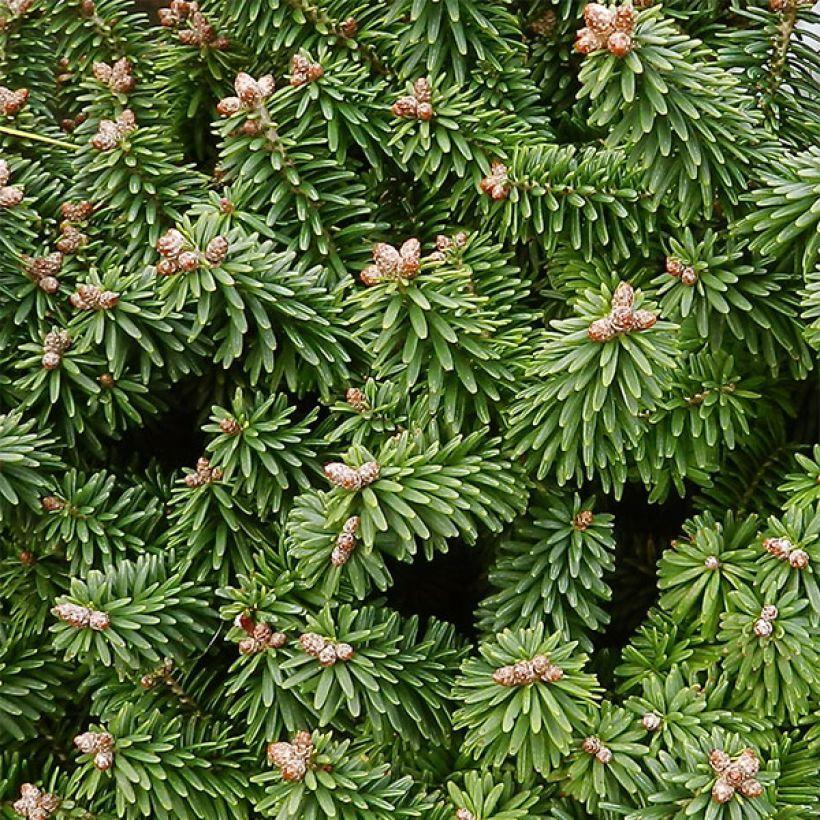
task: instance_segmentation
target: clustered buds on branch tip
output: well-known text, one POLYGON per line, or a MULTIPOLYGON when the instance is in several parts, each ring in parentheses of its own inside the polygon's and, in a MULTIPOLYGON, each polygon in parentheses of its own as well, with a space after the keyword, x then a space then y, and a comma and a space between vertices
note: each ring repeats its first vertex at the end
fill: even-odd
POLYGON ((358 413, 363 413, 368 411, 370 407, 364 392, 360 389, 355 387, 351 387, 346 390, 345 397, 347 404, 358 413))
POLYGON ((222 116, 231 116, 241 111, 251 112, 259 108, 263 103, 275 91, 275 83, 272 75, 263 75, 257 80, 244 72, 240 72, 235 79, 234 86, 237 95, 223 98, 217 105, 217 112, 222 116))
POLYGON ((760 796, 763 792, 763 787, 755 777, 760 767, 760 762, 755 751, 750 748, 745 748, 737 757, 731 758, 725 751, 718 749, 712 749, 709 753, 708 759, 710 767, 718 776, 712 789, 712 798, 717 803, 724 804, 729 802, 737 791, 746 798, 753 799, 760 796))
POLYGON ((428 121, 432 119, 434 112, 431 102, 432 92, 429 81, 425 78, 418 78, 413 85, 412 94, 401 97, 390 107, 394 116, 406 119, 416 119, 424 121, 428 121))
POLYGON ((586 26, 578 31, 576 36, 575 49, 582 54, 588 54, 605 48, 618 57, 625 57, 633 48, 633 36, 637 15, 630 1, 621 5, 609 7, 596 3, 587 4, 583 13, 586 26))
POLYGON ((222 469, 218 467, 211 468, 209 459, 204 457, 200 457, 197 462, 195 472, 188 474, 184 480, 187 487, 192 488, 196 488, 206 484, 211 484, 220 481, 223 475, 222 469))
POLYGON ((267 748, 267 755, 268 761, 279 769, 284 780, 289 782, 300 781, 304 778, 308 768, 313 766, 313 757, 315 751, 310 733, 306 731, 300 731, 295 734, 291 742, 278 742, 270 743, 267 748))
POLYGON ((104 631, 110 627, 110 619, 107 613, 70 603, 62 603, 52 608, 51 613, 60 620, 76 629, 89 628, 95 631, 104 631))
POLYGON ((42 257, 23 256, 21 259, 25 273, 41 290, 50 295, 56 293, 59 287, 57 276, 63 265, 63 254, 57 250, 42 257))
POLYGON ((698 275, 693 266, 685 265, 677 257, 666 257, 666 272, 670 275, 676 278, 680 278, 681 282, 687 287, 691 287, 695 285, 698 279, 698 275))
POLYGON ((299 638, 299 644, 303 651, 312 656, 317 658, 321 666, 328 667, 335 665, 337 661, 347 662, 353 658, 354 650, 349 643, 329 641, 316 633, 303 633, 299 638))
POLYGON ((105 290, 101 290, 98 286, 91 284, 83 284, 78 286, 76 291, 70 295, 69 300, 72 306, 76 309, 84 311, 101 310, 109 310, 113 308, 118 304, 119 296, 116 292, 105 290))
POLYGON ((498 161, 493 161, 491 167, 491 173, 482 179, 480 183, 481 190, 492 199, 498 201, 506 199, 509 195, 511 188, 508 178, 507 167, 502 163, 498 161))
POLYGON ((360 281, 368 287, 386 281, 410 281, 419 274, 421 262, 421 247, 418 238, 410 238, 403 243, 399 249, 387 243, 376 243, 373 247, 372 253, 373 263, 365 268, 359 275, 360 281))
POLYGON ((337 462, 328 463, 324 467, 324 474, 332 485, 350 491, 357 491, 377 480, 380 474, 380 465, 374 461, 369 461, 357 468, 353 468, 343 463, 337 462))
POLYGON ((217 35, 216 29, 209 22, 205 16, 200 10, 198 2, 186 2, 186 0, 172 0, 168 8, 160 9, 158 15, 160 24, 164 27, 178 29, 177 35, 180 42, 186 45, 200 47, 207 47, 217 50, 223 50, 228 48, 230 44, 228 39, 217 35), (183 23, 188 25, 180 29, 183 23))
POLYGON ((93 213, 94 207, 92 202, 85 200, 76 203, 66 202, 61 205, 60 212, 62 219, 60 226, 61 235, 56 244, 58 250, 64 254, 74 254, 88 243, 88 236, 78 228, 76 224, 86 222, 93 213))
POLYGON ((256 623, 247 612, 238 614, 234 621, 234 626, 243 629, 247 636, 241 640, 238 647, 240 654, 245 655, 253 655, 258 654, 270 648, 277 649, 283 647, 287 641, 287 637, 285 633, 278 631, 274 631, 270 625, 263 623, 256 623))
POLYGON ((40 502, 44 511, 49 512, 54 512, 62 510, 66 507, 66 502, 63 500, 57 497, 49 495, 42 498, 40 502))
POLYGON ((585 753, 595 757, 597 761, 604 765, 609 764, 613 757, 612 751, 601 742, 600 739, 594 736, 589 736, 583 740, 581 745, 582 749, 585 753))
POLYGON ((11 805, 16 814, 29 820, 47 820, 58 809, 61 799, 54 794, 43 791, 31 783, 23 783, 20 790, 20 797, 11 805))
POLYGON ((455 248, 460 249, 466 245, 468 237, 466 231, 459 231, 451 238, 442 234, 437 235, 435 240, 436 250, 427 257, 433 261, 443 261, 446 257, 447 253, 455 248))
POLYGON ((573 517, 573 528, 578 531, 585 531, 594 523, 594 515, 591 510, 581 510, 573 517))
POLYGON ((242 431, 242 426, 237 420, 231 417, 225 417, 220 420, 219 425, 220 431, 225 435, 234 436, 239 435, 242 431))
POLYGON ((532 684, 539 680, 546 683, 556 683, 564 677, 564 672, 562 668, 551 663, 547 655, 537 655, 530 660, 520 661, 514 664, 500 667, 493 672, 493 680, 496 684, 506 687, 514 687, 532 684))
POLYGON ((23 198, 23 190, 20 186, 8 185, 11 177, 11 171, 7 161, 0 158, 0 208, 11 208, 19 205, 23 198))
POLYGON ((324 68, 317 62, 312 62, 305 57, 297 54, 292 57, 290 68, 291 73, 290 84, 293 87, 300 87, 309 83, 317 80, 324 75, 324 68))
POLYGON ((753 626, 753 632, 759 638, 765 638, 770 636, 773 632, 773 622, 778 616, 778 610, 776 606, 770 604, 764 606, 761 610, 760 616, 755 622, 753 626))
POLYGON ((109 732, 86 732, 74 737, 74 744, 82 754, 93 754, 93 764, 99 771, 106 771, 111 768, 114 758, 114 738, 109 732))
POLYGON ((61 365, 63 355, 71 346, 72 341, 68 332, 64 330, 52 330, 45 336, 43 346, 43 355, 41 361, 42 366, 48 370, 55 370, 61 365))
POLYGON ((607 342, 621 334, 646 330, 654 326, 657 320, 657 315, 647 310, 634 310, 634 291, 631 285, 625 282, 621 282, 616 289, 611 299, 611 309, 609 315, 601 319, 596 320, 591 323, 588 330, 588 338, 596 342, 607 342))
POLYGON ((782 561, 788 561, 791 567, 800 570, 805 569, 811 561, 807 552, 801 549, 795 547, 789 539, 784 537, 771 537, 764 540, 763 545, 766 551, 782 561))
POLYGON ((178 272, 191 272, 207 264, 215 267, 221 265, 226 258, 229 250, 229 242, 223 235, 217 235, 210 240, 203 253, 191 243, 187 239, 179 230, 172 228, 165 232, 157 241, 156 248, 163 258, 156 264, 156 270, 159 275, 170 276, 178 272))
POLYGON ((346 520, 342 528, 336 539, 335 544, 330 557, 331 562, 334 567, 340 567, 347 563, 355 548, 357 543, 356 535, 360 522, 359 516, 352 516, 346 520))
POLYGON ((132 66, 129 60, 123 56, 112 65, 101 61, 93 63, 92 68, 93 75, 101 84, 106 85, 113 91, 117 93, 127 94, 134 90, 136 81, 132 73, 132 66))
POLYGON ((21 88, 16 90, 12 90, 0 84, 0 115, 11 117, 15 116, 27 103, 29 96, 29 90, 26 88, 21 88))
POLYGON ((91 139, 92 147, 100 151, 112 150, 129 134, 137 129, 135 114, 130 109, 126 109, 114 120, 103 119, 100 123, 97 132, 91 139))

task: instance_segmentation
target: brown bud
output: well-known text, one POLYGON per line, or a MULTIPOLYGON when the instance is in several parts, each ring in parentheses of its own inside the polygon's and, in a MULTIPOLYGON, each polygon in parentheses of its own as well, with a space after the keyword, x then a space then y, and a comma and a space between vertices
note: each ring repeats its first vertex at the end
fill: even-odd
POLYGON ((319 662, 323 667, 327 667, 335 665, 337 658, 337 654, 335 646, 331 643, 328 643, 319 653, 317 657, 319 662))
POLYGON ((574 516, 573 523, 574 530, 585 531, 593 524, 594 516, 591 510, 581 510, 574 516))
POLYGON ((235 419, 227 417, 220 420, 219 427, 223 434, 231 436, 235 436, 242 432, 242 427, 235 419))
POLYGON ((587 736, 582 743, 582 750, 589 755, 595 755, 603 748, 600 740, 594 736, 587 736))
POLYGON ((809 556, 803 549, 796 549, 791 552, 788 559, 791 567, 796 569, 803 570, 809 565, 809 556))
POLYGON ((775 620, 778 616, 778 610, 776 606, 772 605, 766 605, 762 608, 760 617, 764 620, 769 621, 775 620))
POLYGON ((733 798, 735 791, 734 787, 722 779, 718 779, 713 786, 712 791, 712 797, 715 802, 721 804, 727 803, 733 798))
POLYGON ((338 643, 335 648, 337 659, 345 662, 349 661, 354 655, 354 649, 350 644, 344 643, 338 643))
POLYGON ((613 755, 612 751, 608 747, 602 746, 595 755, 596 760, 604 765, 608 764, 612 761, 613 755))
POLYGON ((653 732, 658 730, 661 725, 661 717, 652 711, 643 715, 642 720, 642 724, 647 731, 653 732))
POLYGON ((48 512, 53 512, 61 510, 65 508, 66 502, 61 499, 54 496, 46 496, 41 499, 41 505, 44 510, 48 512))
POLYGON ((208 244, 205 251, 205 257, 208 262, 214 265, 220 265, 225 259, 229 249, 229 244, 227 239, 220 235, 213 238, 208 244))
POLYGON ((753 632, 759 638, 765 638, 771 636, 773 632, 773 625, 768 621, 761 618, 754 622, 753 632))
POLYGON ((613 27, 615 11, 599 3, 588 3, 583 10, 584 23, 593 31, 602 33, 607 32, 613 27))
POLYGON ((720 566, 719 560, 716 556, 712 555, 707 557, 704 561, 704 565, 707 570, 713 571, 717 570, 720 566))
POLYGON ((763 793, 763 786, 759 781, 753 778, 749 778, 741 783, 739 789, 742 795, 750 799, 754 799, 761 796, 763 793))
POLYGON ((712 749, 709 753, 709 763, 714 772, 721 773, 731 764, 731 759, 727 753, 719 749, 712 749))
POLYGON ((339 27, 340 33, 345 37, 351 39, 358 33, 358 24, 354 17, 349 17, 341 23, 339 27))

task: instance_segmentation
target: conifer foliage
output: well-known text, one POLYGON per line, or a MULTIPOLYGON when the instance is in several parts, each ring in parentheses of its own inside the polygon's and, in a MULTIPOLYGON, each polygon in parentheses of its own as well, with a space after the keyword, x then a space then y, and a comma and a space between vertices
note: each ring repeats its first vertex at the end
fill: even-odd
POLYGON ((820 789, 820 454, 816 365, 820 336, 820 6, 806 0, 371 0, 0 0, 0 819, 539 820, 755 820, 815 817, 820 789))

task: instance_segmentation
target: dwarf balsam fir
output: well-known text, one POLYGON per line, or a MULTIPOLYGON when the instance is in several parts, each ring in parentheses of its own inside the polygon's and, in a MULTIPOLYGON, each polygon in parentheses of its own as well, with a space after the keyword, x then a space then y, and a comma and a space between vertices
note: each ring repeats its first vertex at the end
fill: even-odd
POLYGON ((275 820, 797 819, 817 814, 820 695, 818 672, 820 500, 816 354, 820 347, 820 14, 803 0, 629 0, 611 5, 571 0, 0 0, 0 818, 275 820))

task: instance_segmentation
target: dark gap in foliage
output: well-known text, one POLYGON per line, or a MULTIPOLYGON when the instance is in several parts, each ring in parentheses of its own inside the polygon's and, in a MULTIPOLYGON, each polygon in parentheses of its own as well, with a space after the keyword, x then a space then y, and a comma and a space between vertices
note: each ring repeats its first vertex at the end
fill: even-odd
POLYGON ((169 410, 160 416, 148 418, 143 426, 129 428, 116 448, 128 462, 128 466, 135 470, 144 468, 154 460, 166 471, 172 471, 187 467, 193 468, 198 458, 204 454, 206 437, 201 428, 204 410, 206 418, 211 404, 203 405, 202 398, 208 391, 204 390, 199 379, 195 378, 178 383, 165 398, 169 410), (132 458, 140 461, 134 465, 132 458))
POLYGON ((640 484, 628 484, 620 501, 609 500, 609 510, 615 517, 616 557, 616 570, 608 579, 613 591, 613 597, 607 608, 612 617, 606 631, 596 636, 595 650, 605 648, 616 653, 629 641, 637 627, 644 622, 647 611, 656 603, 659 593, 657 586, 657 560, 673 539, 680 535, 684 521, 693 514, 690 492, 684 500, 672 493, 663 504, 649 503, 647 490, 640 484))
POLYGON ((387 603, 405 616, 418 615, 423 619, 432 616, 452 623, 462 635, 474 640, 477 635, 474 619, 474 612, 477 605, 489 592, 487 577, 488 556, 478 547, 458 541, 451 544, 448 553, 436 554, 431 561, 424 560, 423 556, 417 556, 412 563, 389 562, 389 568, 394 580, 392 587, 386 591, 387 603))

